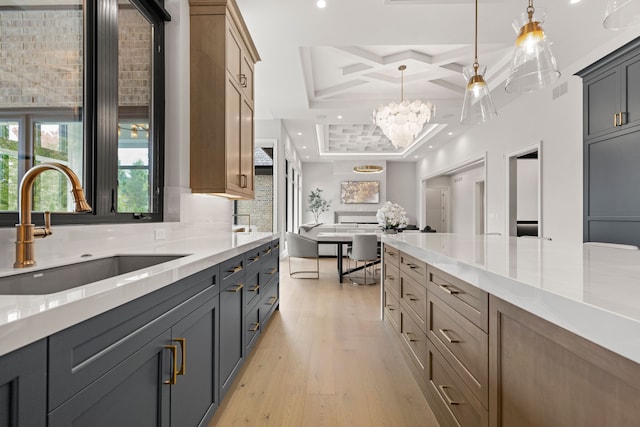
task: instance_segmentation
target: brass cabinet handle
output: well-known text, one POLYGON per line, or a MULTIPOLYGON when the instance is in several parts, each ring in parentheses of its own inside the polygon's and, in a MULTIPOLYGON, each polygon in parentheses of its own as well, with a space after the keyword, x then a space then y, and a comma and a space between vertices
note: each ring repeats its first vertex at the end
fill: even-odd
POLYGON ((269 302, 266 303, 269 305, 274 305, 277 300, 277 297, 273 296, 271 297, 269 302))
POLYGON ((246 88, 247 86, 247 76, 243 73, 239 75, 239 79, 240 85, 241 87, 246 88))
POLYGON ((410 301, 416 301, 419 299, 415 298, 415 295, 408 293, 404 294, 409 298, 410 301))
POLYGON ((255 332, 259 329, 260 323, 258 322, 251 324, 254 326, 249 329, 250 332, 255 332))
POLYGON ((614 116, 614 127, 617 127, 618 125, 618 113, 615 113, 614 116))
POLYGON ((273 268, 268 274, 272 275, 273 274, 277 272, 277 268, 273 268))
POLYGON ((227 272, 232 273, 238 272, 239 271, 243 268, 241 264, 239 264, 231 269, 227 270, 227 272))
POLYGON ((238 292, 244 287, 244 284, 240 283, 236 285, 236 287, 232 289, 228 289, 227 292, 237 293, 238 292))
POLYGON ((254 256, 256 257, 251 257, 248 259, 252 262, 256 261, 260 259, 260 256, 258 255, 254 256))
POLYGON ((186 369, 186 338, 176 338, 172 340, 180 344, 181 350, 181 355, 182 359, 181 362, 181 366, 179 370, 176 374, 177 375, 185 375, 186 369))
POLYGON ((619 121, 620 126, 622 126, 626 123, 624 123, 624 118, 626 113, 624 112, 620 112, 619 115, 620 119, 620 123, 619 121))
POLYGON ((164 384, 172 385, 176 384, 177 378, 177 346, 175 345, 169 345, 165 346, 165 348, 170 350, 172 355, 173 362, 172 365, 171 376, 169 380, 164 381, 164 384))
POLYGON ((447 388, 450 388, 450 386, 444 385, 438 385, 438 387, 443 396, 449 405, 458 405, 461 403, 459 402, 454 400, 450 398, 446 391, 447 388))
POLYGON ((259 290, 260 286, 259 284, 247 289, 251 292, 257 292, 259 290))
POLYGON ((267 248, 264 252, 265 255, 267 255, 271 253, 272 251, 272 250, 270 247, 268 250, 267 248))
POLYGON ((447 329, 439 329, 440 334, 450 343, 458 343, 461 341, 451 338, 448 334, 449 330, 447 329))
POLYGON ((416 342, 419 340, 413 339, 409 336, 413 335, 412 333, 408 332, 406 332, 405 335, 406 335, 408 340, 411 342, 416 342))
POLYGON ((459 291, 454 289, 450 289, 448 285, 442 285, 438 284, 437 286, 444 290, 446 292, 451 295, 454 295, 459 294, 459 291))

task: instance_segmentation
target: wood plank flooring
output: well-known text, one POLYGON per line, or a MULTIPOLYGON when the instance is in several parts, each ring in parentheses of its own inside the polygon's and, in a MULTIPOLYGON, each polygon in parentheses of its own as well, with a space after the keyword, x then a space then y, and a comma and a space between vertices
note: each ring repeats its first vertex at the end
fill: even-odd
POLYGON ((410 372, 402 355, 400 346, 380 317, 380 285, 354 286, 348 283, 338 284, 335 257, 320 260, 320 279, 293 279, 289 277, 287 259, 281 261, 280 284, 281 295, 280 310, 275 312, 220 408, 208 427, 251 426, 329 427, 334 426, 365 427, 379 426, 400 427, 437 427, 438 423, 410 372))

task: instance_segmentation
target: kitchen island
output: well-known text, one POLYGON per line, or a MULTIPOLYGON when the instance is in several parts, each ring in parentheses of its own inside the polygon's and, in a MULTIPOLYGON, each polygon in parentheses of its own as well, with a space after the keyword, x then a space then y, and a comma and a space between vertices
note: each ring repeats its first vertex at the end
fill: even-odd
POLYGON ((470 236, 413 233, 384 237, 384 284, 382 288, 383 314, 400 339, 417 379, 442 425, 516 426, 561 425, 638 425, 640 421, 640 364, 640 251, 566 244, 544 240, 496 236, 470 236))

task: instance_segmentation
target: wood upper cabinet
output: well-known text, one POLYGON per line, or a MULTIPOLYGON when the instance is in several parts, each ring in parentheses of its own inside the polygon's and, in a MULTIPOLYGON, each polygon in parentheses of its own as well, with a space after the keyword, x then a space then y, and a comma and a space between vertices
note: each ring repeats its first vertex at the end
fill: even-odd
POLYGON ((588 67, 578 73, 584 80, 584 139, 588 140, 611 136, 623 133, 640 126, 640 38, 624 46, 617 51, 588 67))
POLYGON ((254 123, 254 65, 260 58, 236 4, 234 0, 190 0, 190 106, 191 110, 190 173, 190 185, 193 193, 215 194, 231 198, 254 198, 254 123))

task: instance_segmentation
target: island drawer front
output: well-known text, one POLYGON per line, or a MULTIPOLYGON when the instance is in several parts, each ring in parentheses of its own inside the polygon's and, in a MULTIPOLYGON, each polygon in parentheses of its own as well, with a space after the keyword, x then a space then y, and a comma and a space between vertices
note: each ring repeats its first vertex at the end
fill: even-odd
POLYGON ((267 285, 262 296, 261 301, 259 305, 260 309, 260 322, 263 327, 266 323, 271 314, 279 304, 279 288, 278 283, 276 277, 267 284, 267 285))
POLYGON ((278 276, 279 260, 276 258, 271 258, 266 261, 267 262, 263 261, 259 281, 261 285, 266 285, 274 277, 278 276))
POLYGON ((385 302, 384 309, 384 316, 389 322, 393 328, 395 332, 400 332, 400 309, 399 302, 396 296, 385 288, 384 293, 385 302))
POLYGON ((49 394, 49 411, 53 410, 72 396, 119 364, 140 347, 140 343, 146 343, 163 331, 169 328, 184 316, 195 309, 203 300, 215 297, 219 292, 216 266, 193 275, 187 278, 59 332, 49 338, 49 394))
POLYGON ((390 246, 386 245, 384 245, 384 258, 391 264, 397 267, 399 267, 400 259, 400 251, 390 246))
POLYGON ((462 380, 486 408, 488 405, 488 335, 474 324, 431 293, 428 293, 427 300, 427 336, 431 342, 449 362, 462 380))
POLYGON ((261 255, 264 245, 250 250, 245 253, 245 263, 247 275, 255 271, 259 271, 261 266, 261 255))
MULTIPOLYGON (((222 279, 222 285, 221 285, 223 289, 227 287, 229 283, 239 280, 238 278, 243 277, 245 273, 245 258, 244 254, 241 254, 221 263, 220 266, 220 275, 222 279)), ((241 283, 244 280, 240 280, 241 283)))
POLYGON ((267 261, 268 261, 274 258, 274 249, 271 242, 267 244, 262 246, 262 260, 263 264, 267 261))
POLYGON ((384 268, 384 285, 385 289, 395 294, 396 298, 400 298, 401 290, 401 284, 399 271, 397 267, 390 265, 385 261, 384 268))
POLYGON ((444 272, 430 265, 428 268, 428 280, 427 284, 428 292, 432 292, 450 306, 485 332, 488 332, 488 294, 484 291, 444 272))
POLYGON ((411 358, 420 372, 425 372, 425 370, 427 359, 427 338, 422 330, 413 319, 411 315, 401 308, 400 311, 400 331, 403 344, 409 353, 411 358))
POLYGON ((427 267, 426 263, 415 258, 411 256, 401 252, 400 257, 400 271, 405 272, 411 276, 415 280, 420 283, 426 284, 427 272, 427 267))
POLYGON ((400 301, 412 315, 416 324, 420 327, 422 333, 426 335, 427 329, 426 318, 427 320, 427 290, 425 286, 418 283, 410 277, 403 271, 401 274, 401 286, 400 301))
POLYGON ((256 272, 248 273, 244 284, 243 291, 245 294, 245 302, 247 309, 255 305, 259 299, 262 292, 262 287, 259 282, 259 271, 254 271, 256 272))
POLYGON ((277 239, 271 242, 272 254, 272 258, 279 259, 280 249, 280 243, 279 239, 277 239))
POLYGON ((428 343, 428 352, 427 373, 428 391, 430 398, 429 402, 442 426, 483 427, 488 427, 488 411, 467 387, 430 341, 428 343))
POLYGON ((256 305, 245 317, 245 347, 248 351, 254 345, 260 333, 261 326, 260 319, 260 305, 256 305))

